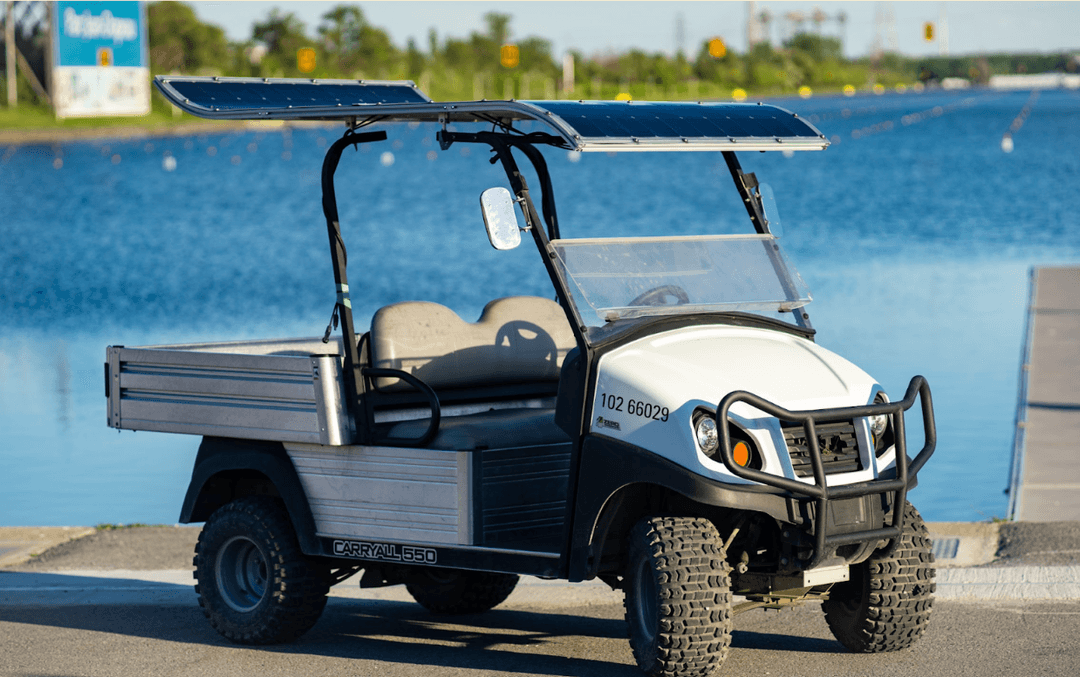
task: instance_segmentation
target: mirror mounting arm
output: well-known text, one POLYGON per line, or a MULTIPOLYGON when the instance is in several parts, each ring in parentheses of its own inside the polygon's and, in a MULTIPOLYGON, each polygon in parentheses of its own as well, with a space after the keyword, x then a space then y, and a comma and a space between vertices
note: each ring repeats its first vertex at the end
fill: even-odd
MULTIPOLYGON (((563 142, 559 137, 543 133, 535 133, 519 136, 490 132, 471 133, 450 131, 444 128, 436 134, 441 150, 447 150, 454 142, 473 143, 484 143, 490 145, 497 155, 490 160, 493 165, 502 157, 497 146, 513 147, 522 151, 532 163, 540 182, 541 198, 541 207, 549 239, 557 239, 561 237, 555 205, 552 183, 545 159, 535 145, 540 143, 557 146, 563 142)), ((531 222, 525 229, 531 228, 531 222)))

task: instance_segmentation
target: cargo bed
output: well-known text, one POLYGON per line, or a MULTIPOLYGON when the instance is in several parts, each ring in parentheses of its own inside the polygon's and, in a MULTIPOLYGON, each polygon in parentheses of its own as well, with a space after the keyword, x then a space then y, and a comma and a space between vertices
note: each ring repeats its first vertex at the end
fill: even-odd
POLYGON ((107 349, 106 382, 109 427, 121 429, 193 434, 209 436, 309 443, 338 446, 353 442, 354 428, 344 404, 344 390, 341 375, 341 339, 325 343, 317 338, 284 339, 138 347, 111 346, 107 349))

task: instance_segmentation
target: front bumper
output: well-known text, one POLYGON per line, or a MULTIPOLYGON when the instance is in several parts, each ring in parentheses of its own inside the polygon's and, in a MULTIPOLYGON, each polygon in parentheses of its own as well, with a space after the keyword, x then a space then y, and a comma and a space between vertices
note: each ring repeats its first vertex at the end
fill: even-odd
POLYGON ((835 548, 844 545, 890 539, 889 553, 895 548, 903 529, 903 508, 910 483, 935 450, 936 433, 930 388, 923 376, 915 376, 909 384, 904 399, 896 402, 851 407, 800 411, 790 411, 753 394, 743 391, 732 392, 719 403, 715 416, 720 437, 720 458, 729 471, 739 477, 816 500, 816 518, 814 522, 814 555, 806 569, 812 569, 820 565, 835 548), (781 420, 804 425, 814 480, 811 484, 737 465, 734 461, 728 419, 728 410, 735 402, 743 402, 781 420), (829 487, 815 428, 818 423, 846 421, 878 415, 889 415, 895 438, 895 477, 829 487), (831 501, 892 493, 892 524, 873 529, 833 534, 828 533, 828 515, 831 501), (906 451, 904 413, 914 405, 917 396, 920 400, 923 420, 924 446, 913 460, 909 460, 906 451))

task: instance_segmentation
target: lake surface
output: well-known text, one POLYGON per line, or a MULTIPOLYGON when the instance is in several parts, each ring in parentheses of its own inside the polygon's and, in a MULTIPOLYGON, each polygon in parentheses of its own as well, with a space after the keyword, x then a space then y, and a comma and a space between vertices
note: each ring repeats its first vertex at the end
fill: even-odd
MULTIPOLYGON (((105 346, 322 335, 335 299, 319 186, 322 155, 341 127, 202 134, 189 137, 91 141, 0 149, 0 525, 43 525, 176 522, 197 449, 198 437, 108 429, 103 384, 105 346)), ((974 91, 777 101, 817 125, 834 143, 825 153, 743 153, 740 162, 774 188, 783 224, 782 244, 813 292, 810 314, 821 344, 862 366, 898 399, 913 374, 924 374, 934 390, 939 447, 911 498, 929 520, 984 520, 1005 514, 1030 267, 1080 263, 1080 96, 1077 92, 1009 93, 974 91), (1001 149, 1001 137, 1028 102, 1033 105, 1008 154, 1001 149)), ((358 327, 364 327, 379 305, 409 299, 435 300, 474 320, 489 299, 516 293, 552 294, 533 248, 497 253, 486 243, 477 196, 506 178, 481 147, 460 145, 440 153, 432 125, 395 125, 388 141, 345 152, 336 180, 358 327)), ((564 236, 747 232, 749 225, 721 157, 717 153, 578 155, 548 151, 564 236)))

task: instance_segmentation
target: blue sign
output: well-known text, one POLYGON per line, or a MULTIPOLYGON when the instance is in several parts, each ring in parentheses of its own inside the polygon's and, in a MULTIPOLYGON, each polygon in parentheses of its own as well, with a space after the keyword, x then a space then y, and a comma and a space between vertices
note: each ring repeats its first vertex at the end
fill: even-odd
POLYGON ((136 67, 148 68, 146 26, 141 2, 62 2, 55 2, 54 25, 54 65, 62 67, 97 66, 136 67))

